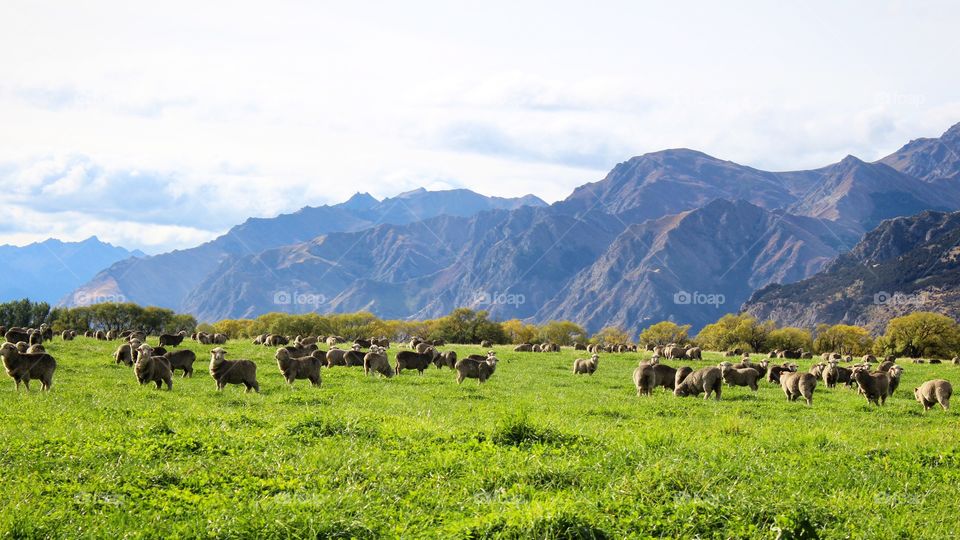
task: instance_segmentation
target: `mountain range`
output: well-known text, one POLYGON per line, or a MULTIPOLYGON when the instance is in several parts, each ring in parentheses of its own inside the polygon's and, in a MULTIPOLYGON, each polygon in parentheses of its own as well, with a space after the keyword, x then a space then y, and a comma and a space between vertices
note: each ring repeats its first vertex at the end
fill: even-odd
POLYGON ((54 304, 65 295, 84 284, 105 267, 122 260, 136 260, 146 255, 137 250, 132 251, 103 242, 94 236, 79 242, 63 242, 54 238, 20 247, 9 245, 0 246, 0 258, 4 263, 0 268, 0 301, 18 300, 24 298, 54 304))
POLYGON ((389 318, 423 318, 443 315, 459 305, 488 309, 496 319, 519 318, 537 322, 569 318, 594 331, 611 324, 634 332, 653 321, 671 319, 698 327, 738 308, 757 290, 772 285, 799 282, 829 268, 869 232, 895 218, 930 211, 944 213, 960 209, 960 123, 939 137, 913 140, 886 158, 870 163, 851 156, 819 169, 784 172, 762 171, 687 149, 668 150, 637 156, 615 166, 603 179, 578 187, 568 198, 548 206, 535 196, 499 200, 463 190, 432 192, 418 190, 380 201, 362 193, 339 205, 306 208, 277 218, 248 220, 219 238, 195 248, 116 262, 63 299, 67 305, 114 293, 136 302, 187 311, 206 321, 254 316, 271 311, 349 312, 364 309, 389 318))

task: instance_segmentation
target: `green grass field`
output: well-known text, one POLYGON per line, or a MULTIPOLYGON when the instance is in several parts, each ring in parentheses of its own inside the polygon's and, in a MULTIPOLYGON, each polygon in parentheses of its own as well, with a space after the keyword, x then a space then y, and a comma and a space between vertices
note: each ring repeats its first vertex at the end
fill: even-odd
MULTIPOLYGON (((137 385, 131 368, 113 365, 111 354, 117 344, 82 339, 47 344, 59 364, 52 393, 16 393, 8 376, 0 387, 0 424, 2 428, 0 530, 5 537, 425 538, 671 538, 950 538, 960 530, 960 443, 956 413, 937 410, 924 414, 911 393, 920 381, 941 377, 960 384, 959 367, 906 364, 902 386, 884 408, 871 407, 850 389, 817 387, 813 408, 786 401, 779 387, 764 382, 756 395, 745 388, 725 388, 721 402, 675 397, 661 389, 651 398, 637 398, 631 379, 639 354, 605 354, 594 377, 570 374, 575 353, 514 353, 498 347, 501 362, 492 380, 481 387, 472 379, 457 387, 453 371, 431 368, 422 376, 408 371, 393 379, 365 378, 360 368, 324 368, 322 389, 299 380, 293 390, 285 385, 273 359, 273 350, 238 341, 227 344, 231 357, 256 359, 262 394, 246 394, 236 385, 219 394, 206 370, 210 347, 187 344, 199 354, 194 379, 175 378, 173 393, 137 385)), ((463 357, 479 347, 452 346, 463 357)), ((710 355, 694 365, 716 364, 721 358, 710 355)))

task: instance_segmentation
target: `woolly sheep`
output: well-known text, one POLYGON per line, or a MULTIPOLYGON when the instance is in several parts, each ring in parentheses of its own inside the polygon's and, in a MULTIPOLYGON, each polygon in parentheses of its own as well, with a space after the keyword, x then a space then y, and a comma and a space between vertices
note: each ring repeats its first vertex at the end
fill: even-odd
POLYGON ((952 386, 949 381, 941 379, 938 379, 925 382, 913 390, 915 398, 923 407, 925 412, 929 410, 938 403, 946 412, 949 408, 949 402, 952 395, 952 386))
POLYGON ((277 349, 275 356, 280 371, 289 386, 293 386, 295 380, 300 379, 309 380, 313 387, 320 387, 322 382, 320 369, 325 359, 320 351, 313 351, 310 356, 298 357, 292 357, 288 349, 282 347, 277 349))
POLYGON ((253 390, 259 393, 259 385, 256 378, 257 365, 252 361, 243 359, 237 360, 225 360, 227 351, 220 347, 211 350, 211 359, 209 369, 211 375, 216 383, 219 392, 228 384, 244 384, 247 392, 253 390))
POLYGON ((47 353, 31 354, 20 353, 15 344, 7 342, 0 345, 0 356, 3 360, 3 364, 8 375, 14 380, 18 392, 21 381, 29 392, 29 383, 31 379, 41 380, 42 390, 50 390, 52 386, 53 376, 57 366, 55 359, 47 353))
POLYGON ((593 354, 590 359, 576 359, 573 364, 573 374, 587 374, 591 375, 598 369, 599 357, 597 354, 593 354))
POLYGON ((805 399, 807 406, 812 406, 813 398, 813 393, 817 383, 817 379, 812 373, 790 372, 783 372, 780 377, 780 383, 788 401, 795 401, 801 396, 805 399))
POLYGON ((684 378, 683 382, 675 387, 674 394, 679 397, 690 396, 697 396, 701 393, 704 393, 704 400, 709 399, 712 392, 716 400, 720 400, 721 396, 722 378, 722 374, 720 368, 716 367, 704 367, 693 372, 684 378))

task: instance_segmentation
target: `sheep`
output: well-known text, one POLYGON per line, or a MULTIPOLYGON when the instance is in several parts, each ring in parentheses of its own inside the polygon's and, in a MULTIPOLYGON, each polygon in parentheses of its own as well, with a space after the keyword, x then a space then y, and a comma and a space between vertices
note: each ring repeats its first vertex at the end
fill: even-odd
POLYGON ((31 354, 41 353, 45 353, 46 351, 45 347, 41 344, 36 344, 28 346, 26 353, 31 354))
POLYGON ((782 374, 786 372, 796 372, 798 367, 794 364, 789 364, 785 363, 780 365, 770 367, 767 376, 767 381, 776 384, 780 384, 782 374))
POLYGON ((674 383, 674 389, 682 383, 688 375, 690 375, 694 370, 688 366, 684 366, 677 369, 675 376, 674 383))
POLYGON ((704 399, 709 399, 712 392, 716 400, 721 400, 722 375, 719 367, 704 367, 693 372, 684 378, 683 382, 675 387, 674 394, 679 397, 690 396, 698 396, 701 392, 705 394, 704 399))
POLYGON ((380 337, 382 338, 373 339, 372 344, 377 346, 384 350, 384 351, 390 347, 390 340, 385 337, 380 337))
POLYGON ((364 357, 364 371, 365 375, 371 375, 377 373, 388 378, 394 377, 395 373, 389 362, 389 360, 386 354, 386 349, 375 344, 368 353, 364 357))
POLYGON ((357 345, 362 349, 369 349, 372 344, 371 340, 360 338, 354 339, 353 345, 357 345))
POLYGON ((949 401, 952 395, 952 386, 949 381, 941 379, 926 381, 920 386, 914 389, 914 394, 915 398, 923 407, 925 412, 931 409, 934 405, 939 404, 945 412, 949 409, 949 401))
POLYGON ((956 365, 960 364, 960 357, 953 357, 952 362, 955 366, 956 365))
POLYGON ((573 364, 573 374, 587 374, 591 375, 598 369, 599 357, 597 354, 593 354, 590 359, 576 359, 573 364))
POLYGON ((929 362, 931 364, 941 364, 943 360, 934 358, 932 359, 930 359, 929 362))
POLYGON ((493 345, 491 341, 489 340, 482 340, 480 344, 480 347, 485 348, 491 348, 493 345))
POLYGON ((901 376, 903 372, 903 368, 898 365, 894 365, 886 374, 888 378, 888 396, 892 396, 895 391, 898 387, 900 382, 901 376))
POLYGON ((514 347, 514 352, 532 352, 532 345, 527 343, 523 343, 525 344, 516 345, 518 346, 514 347))
POLYGON ((75 332, 74 332, 70 330, 64 330, 61 334, 61 339, 64 341, 70 341, 74 339, 75 337, 75 332))
POLYGON ((411 351, 401 351, 397 353, 395 360, 395 369, 397 376, 401 373, 403 369, 415 369, 422 375, 424 371, 433 361, 438 353, 431 345, 426 352, 422 353, 411 351))
POLYGON ((821 377, 824 370, 827 366, 827 362, 822 362, 812 365, 808 372, 818 379, 821 377))
POLYGON ((346 351, 343 350, 336 347, 332 347, 326 354, 327 365, 328 367, 341 366, 346 366, 345 355, 346 351))
POLYGON ((286 348, 282 347, 277 349, 275 356, 280 371, 287 383, 292 387, 296 379, 308 379, 313 387, 320 387, 322 382, 320 370, 322 364, 325 360, 319 351, 314 351, 310 356, 300 357, 292 357, 290 351, 286 348))
POLYGON ((119 339, 118 332, 114 330, 108 330, 106 334, 106 340, 111 341, 113 341, 119 339))
POLYGON ((801 396, 805 399, 807 406, 812 406, 813 398, 813 393, 816 387, 817 381, 817 377, 810 373, 790 372, 781 373, 780 383, 788 401, 795 401, 801 396))
POLYGON ((800 358, 803 359, 811 359, 813 358, 813 354, 814 353, 805 351, 801 353, 800 358))
POLYGON ((655 364, 642 363, 633 371, 633 381, 637 391, 637 396, 651 395, 655 385, 656 376, 654 370, 655 364))
POLYGON ((25 342, 21 341, 16 343, 16 347, 19 353, 24 354, 26 353, 29 347, 29 345, 25 342))
POLYGON ((211 376, 216 382, 218 391, 222 391, 227 384, 244 384, 248 393, 252 389, 259 393, 259 385, 256 378, 257 365, 252 361, 243 359, 237 360, 225 360, 227 351, 220 347, 211 350, 211 359, 209 369, 211 376))
POLYGON ((0 356, 7 373, 15 382, 16 390, 19 391, 20 382, 23 383, 27 391, 29 391, 29 380, 34 379, 41 380, 42 390, 48 391, 52 388, 53 376, 57 366, 55 359, 47 353, 28 354, 20 352, 15 344, 7 342, 0 345, 0 356))
POLYGON ((419 354, 424 354, 434 346, 427 342, 420 342, 415 348, 415 352, 419 354))
POLYGON ((331 336, 326 339, 326 342, 328 346, 328 347, 332 347, 342 342, 344 340, 343 339, 337 336, 331 336))
POLYGON ((868 403, 872 403, 880 406, 884 404, 888 395, 889 379, 887 373, 870 373, 866 367, 858 366, 853 369, 852 376, 860 388, 860 392, 864 395, 868 403))
POLYGON ((755 369, 749 367, 737 369, 729 362, 722 362, 719 366, 723 380, 729 386, 744 386, 748 387, 755 392, 758 390, 757 382, 759 375, 755 369))
POLYGON ((15 327, 10 329, 5 333, 4 337, 7 342, 15 343, 20 342, 29 342, 30 338, 30 335, 28 331, 15 327))
POLYGON ((867 353, 869 354, 864 354, 861 359, 861 362, 866 363, 872 363, 877 361, 877 359, 874 355, 867 353))
POLYGON ((181 331, 180 333, 174 334, 161 334, 159 337, 159 346, 167 346, 176 347, 180 345, 186 336, 185 332, 181 331))
POLYGON ((318 350, 317 344, 296 344, 292 345, 287 345, 283 347, 289 352, 291 357, 303 357, 311 355, 314 351, 318 350))
POLYGON ((289 339, 285 336, 274 334, 270 334, 264 339, 263 344, 267 346, 275 346, 286 345, 289 343, 289 339))
POLYGON ((363 359, 365 354, 360 350, 360 346, 355 344, 351 350, 345 352, 343 357, 344 359, 344 365, 347 367, 363 367, 363 359))
POLYGON ((895 365, 896 365, 894 362, 890 361, 885 361, 878 365, 877 371, 883 372, 887 372, 888 371, 895 365))
POLYGON ((699 347, 691 347, 686 350, 686 358, 693 360, 702 360, 702 349, 699 347))
POLYGON ((116 364, 123 364, 129 367, 134 364, 134 357, 136 348, 129 343, 123 343, 118 347, 113 356, 116 364))
POLYGON ((473 360, 469 358, 461 360, 456 364, 455 369, 457 372, 457 382, 459 386, 465 378, 474 378, 478 379, 478 384, 484 383, 494 374, 499 359, 491 351, 486 359, 482 361, 473 360))
POLYGON ((196 355, 193 351, 186 349, 176 351, 171 351, 167 352, 162 355, 168 362, 172 371, 183 370, 182 378, 192 378, 193 372, 193 364, 196 360, 196 355))
POLYGON ((437 368, 440 369, 445 366, 455 370, 455 366, 457 362, 457 353, 452 350, 438 354, 434 359, 434 363, 437 368))
POLYGON ((687 357, 686 353, 686 349, 675 344, 671 344, 664 348, 664 356, 669 359, 684 359, 687 357))
POLYGON ((228 340, 228 335, 221 333, 216 333, 212 336, 208 336, 208 344, 226 344, 228 340))
POLYGON ((845 367, 839 366, 837 361, 834 360, 829 362, 827 366, 823 371, 821 375, 825 386, 829 388, 833 388, 839 383, 844 383, 845 386, 851 386, 851 370, 845 367))
POLYGON ((148 345, 144 344, 139 347, 140 353, 134 367, 134 373, 138 382, 141 386, 153 381, 157 389, 161 389, 165 383, 168 391, 172 391, 172 370, 168 361, 165 357, 153 355, 153 349, 148 345))

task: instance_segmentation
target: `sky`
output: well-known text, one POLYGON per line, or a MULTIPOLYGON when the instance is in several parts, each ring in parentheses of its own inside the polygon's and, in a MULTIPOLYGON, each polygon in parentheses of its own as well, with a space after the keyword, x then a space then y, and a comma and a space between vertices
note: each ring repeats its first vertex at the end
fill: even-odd
POLYGON ((104 241, 153 253, 192 246, 213 238, 249 217, 269 217, 305 206, 338 203, 360 190, 381 198, 419 187, 431 189, 468 188, 487 195, 516 196, 532 193, 550 202, 565 198, 576 186, 602 178, 617 162, 660 149, 686 147, 758 168, 784 170, 820 167, 852 154, 875 161, 913 138, 937 136, 960 120, 960 48, 956 44, 960 5, 955 2, 439 2, 25 2, 6 0, 0 6, 0 183, 6 199, 5 219, 0 220, 0 242, 20 245, 50 237, 77 241, 95 234, 104 241))

